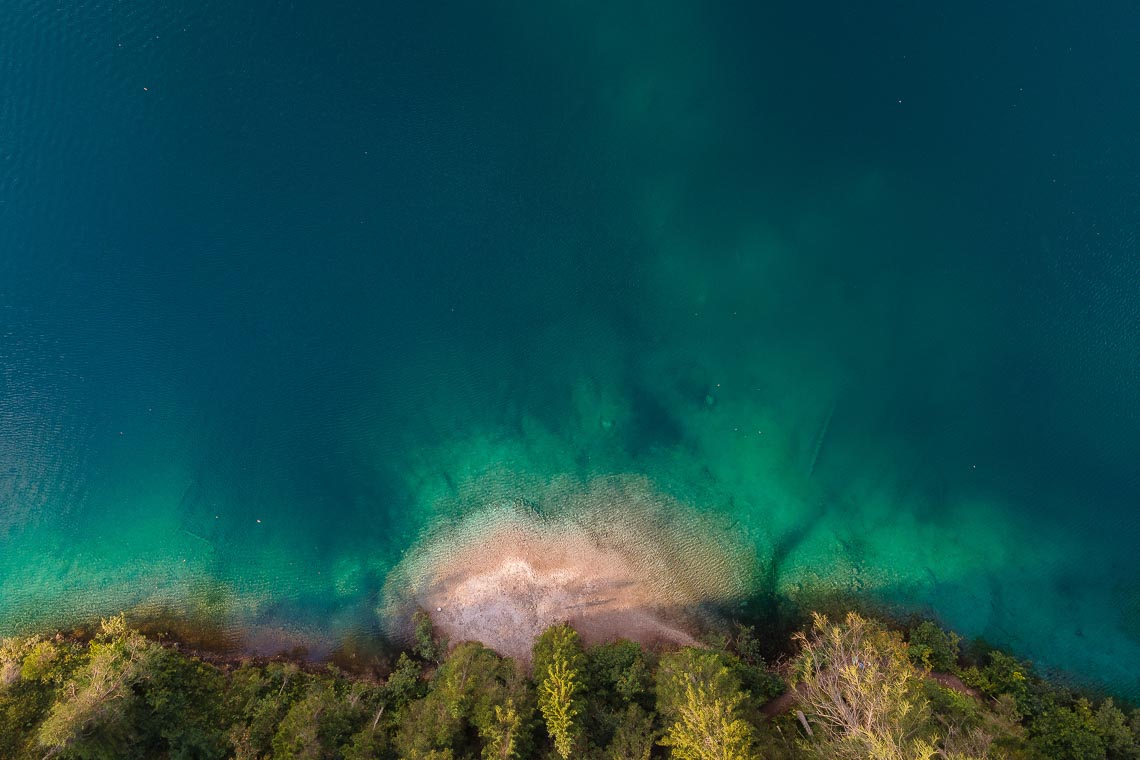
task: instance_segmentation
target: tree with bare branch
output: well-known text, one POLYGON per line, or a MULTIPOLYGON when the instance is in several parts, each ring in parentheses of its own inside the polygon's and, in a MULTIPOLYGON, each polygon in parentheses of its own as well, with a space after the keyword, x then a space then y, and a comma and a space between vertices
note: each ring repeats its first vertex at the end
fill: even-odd
POLYGON ((816 739, 807 746, 822 756, 839 760, 931 760, 936 754, 934 738, 928 734, 929 705, 920 693, 921 675, 909 659, 905 644, 899 636, 854 613, 849 613, 842 623, 833 623, 825 616, 814 614, 812 628, 795 636, 801 650, 791 669, 790 681, 796 687, 803 707, 815 729, 816 739))

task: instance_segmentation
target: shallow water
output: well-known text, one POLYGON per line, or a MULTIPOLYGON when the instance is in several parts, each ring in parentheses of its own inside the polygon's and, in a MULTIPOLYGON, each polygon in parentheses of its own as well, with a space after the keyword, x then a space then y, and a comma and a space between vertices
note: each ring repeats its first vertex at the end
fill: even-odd
POLYGON ((507 498, 539 502, 552 479, 635 475, 696 512, 727 520, 755 553, 764 587, 798 598, 848 593, 936 614, 963 633, 1010 646, 1044 666, 1136 694, 1140 656, 1140 337, 1140 86, 1139 15, 1129 3, 1048 3, 1028 15, 979 3, 948 9, 839 10, 833 15, 747 6, 683 10, 639 3, 390 7, 347 2, 317 9, 266 3, 53 4, 18 2, 0 27, 0 621, 0 634, 143 606, 219 621, 254 646, 301 639, 319 650, 347 634, 377 629, 386 578, 425 528, 507 498))

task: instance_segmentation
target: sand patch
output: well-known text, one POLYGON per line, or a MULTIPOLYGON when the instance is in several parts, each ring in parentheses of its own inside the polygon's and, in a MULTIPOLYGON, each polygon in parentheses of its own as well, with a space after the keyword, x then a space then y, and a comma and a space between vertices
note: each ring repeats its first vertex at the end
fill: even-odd
POLYGON ((550 625, 569 621, 590 644, 626 637, 648 645, 696 643, 692 634, 711 618, 713 607, 745 595, 750 562, 728 527, 689 509, 655 491, 644 478, 601 478, 588 483, 560 480, 549 483, 534 501, 495 503, 433 531, 409 555, 389 580, 388 593, 395 600, 384 612, 397 631, 415 605, 428 610, 438 630, 453 642, 477 639, 500 653, 528 661, 534 638, 550 625))

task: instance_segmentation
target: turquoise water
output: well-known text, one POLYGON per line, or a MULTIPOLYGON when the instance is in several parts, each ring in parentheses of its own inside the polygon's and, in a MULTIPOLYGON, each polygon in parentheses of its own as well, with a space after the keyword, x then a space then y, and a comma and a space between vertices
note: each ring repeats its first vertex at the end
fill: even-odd
POLYGON ((548 484, 643 477, 669 501, 728 524, 757 557, 756 595, 851 595, 927 613, 1069 675, 1134 695, 1140 687, 1140 262, 1139 13, 1125 1, 1087 8, 1055 0, 1026 11, 988 7, 803 10, 739 4, 702 8, 643 3, 508 3, 412 7, 346 2, 317 7, 260 3, 8 3, 0 49, 0 634, 128 609, 155 610, 219 622, 251 649, 301 642, 320 652, 348 634, 377 631, 388 575, 434 524, 507 499, 542 501, 548 484))

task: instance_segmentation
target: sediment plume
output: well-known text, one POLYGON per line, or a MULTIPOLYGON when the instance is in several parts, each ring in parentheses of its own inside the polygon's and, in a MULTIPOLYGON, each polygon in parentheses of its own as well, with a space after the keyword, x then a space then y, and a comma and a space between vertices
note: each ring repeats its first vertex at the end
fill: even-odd
POLYGON ((647 479, 629 476, 600 478, 585 482, 565 478, 545 483, 533 497, 498 500, 491 497, 483 507, 430 531, 391 574, 385 590, 389 605, 382 611, 392 633, 407 635, 406 622, 415 606, 428 611, 438 632, 454 643, 475 639, 503 654, 528 662, 534 638, 550 625, 569 621, 589 644, 628 638, 648 645, 696 643, 692 635, 711 620, 712 609, 746 595, 753 562, 733 526, 688 507, 654 489, 647 479))

